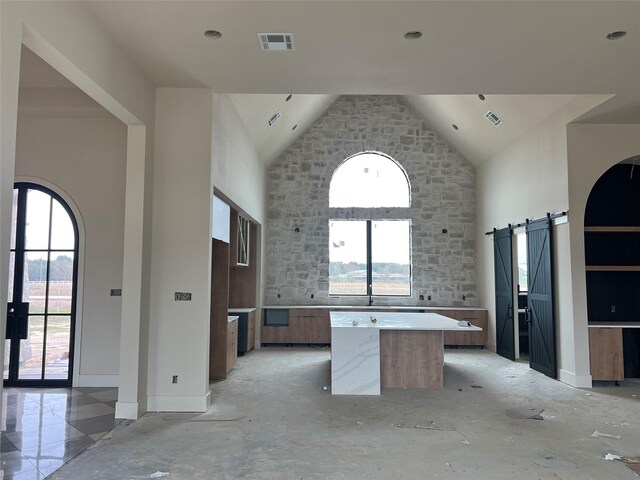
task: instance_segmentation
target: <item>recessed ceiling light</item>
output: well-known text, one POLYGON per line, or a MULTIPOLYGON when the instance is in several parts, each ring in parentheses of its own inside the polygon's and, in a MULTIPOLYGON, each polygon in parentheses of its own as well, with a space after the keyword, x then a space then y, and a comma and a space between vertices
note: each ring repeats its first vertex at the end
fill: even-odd
POLYGON ((485 96, 482 94, 478 94, 478 98, 483 101, 485 100, 485 96))
POLYGON ((204 32, 205 37, 212 39, 219 39, 222 37, 222 33, 216 30, 208 30, 204 32))
POLYGON ((410 31, 406 33, 405 33, 404 37, 407 39, 418 39, 422 37, 422 32, 418 31, 410 31))
POLYGON ((458 129, 459 131, 459 128, 456 124, 452 124, 452 128, 457 131, 458 129))
POLYGON ((298 125, 296 124, 292 127, 292 131, 296 129, 298 125))
POLYGON ((606 38, 609 40, 616 40, 626 36, 627 32, 625 31, 615 31, 608 34, 607 34, 606 38))
POLYGON ((287 102, 291 100, 292 96, 291 94, 287 96, 285 101, 287 102))

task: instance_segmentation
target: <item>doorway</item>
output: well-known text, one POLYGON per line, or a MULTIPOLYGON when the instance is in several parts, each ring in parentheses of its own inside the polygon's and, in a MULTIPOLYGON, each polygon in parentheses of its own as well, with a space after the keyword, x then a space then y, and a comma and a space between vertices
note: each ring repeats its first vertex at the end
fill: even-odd
POLYGON ((5 386, 23 386, 54 387, 71 386, 76 306, 78 243, 78 228, 74 215, 67 204, 58 194, 43 186, 31 183, 15 183, 13 195, 7 324, 3 378, 5 386))

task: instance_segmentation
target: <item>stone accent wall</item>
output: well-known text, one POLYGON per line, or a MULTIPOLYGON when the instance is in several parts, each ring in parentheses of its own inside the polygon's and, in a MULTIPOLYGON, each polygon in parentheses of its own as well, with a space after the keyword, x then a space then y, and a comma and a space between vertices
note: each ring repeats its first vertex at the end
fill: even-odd
POLYGON ((329 219, 371 219, 380 218, 412 220, 412 297, 374 297, 374 304, 442 306, 477 306, 475 223, 475 169, 426 123, 400 96, 341 96, 314 125, 267 169, 267 201, 265 305, 349 304, 363 305, 368 303, 368 297, 330 297, 328 293, 329 243, 329 219), (346 158, 363 151, 379 151, 395 159, 407 172, 411 185, 411 208, 329 208, 329 184, 334 171, 346 158))

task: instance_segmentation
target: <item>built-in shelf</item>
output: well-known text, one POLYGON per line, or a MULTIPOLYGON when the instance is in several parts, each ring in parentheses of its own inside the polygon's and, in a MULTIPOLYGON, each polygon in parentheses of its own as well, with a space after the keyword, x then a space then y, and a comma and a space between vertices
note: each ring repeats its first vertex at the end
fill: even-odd
POLYGON ((584 229, 585 232, 606 233, 636 233, 640 232, 640 226, 585 226, 584 229))
POLYGON ((640 265, 586 265, 586 272, 592 271, 609 272, 621 271, 632 272, 640 272, 640 265))

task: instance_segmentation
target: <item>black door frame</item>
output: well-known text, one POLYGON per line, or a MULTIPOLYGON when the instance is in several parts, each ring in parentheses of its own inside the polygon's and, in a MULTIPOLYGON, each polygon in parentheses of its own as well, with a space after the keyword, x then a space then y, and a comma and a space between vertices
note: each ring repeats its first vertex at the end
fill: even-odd
MULTIPOLYGON (((18 190, 18 197, 16 225, 16 239, 15 248, 10 250, 15 252, 14 263, 13 298, 8 299, 6 338, 11 340, 11 346, 9 364, 9 378, 2 381, 4 386, 27 387, 72 387, 74 358, 76 313, 77 305, 78 264, 79 252, 79 231, 76 217, 66 201, 54 191, 42 185, 30 182, 16 182, 13 188, 18 190), (75 239, 73 253, 73 270, 70 317, 70 340, 67 379, 43 379, 46 366, 43 360, 41 379, 18 379, 20 351, 20 338, 26 338, 28 331, 28 303, 22 303, 25 249, 26 214, 27 190, 36 190, 49 195, 61 205, 69 216, 74 232, 75 239)), ((44 327, 43 338, 43 359, 46 354, 46 334, 48 314, 46 308, 48 294, 45 297, 44 327)), ((49 219, 49 241, 47 251, 51 252, 51 225, 52 208, 50 208, 49 219)), ((49 271, 47 271, 47 286, 49 283, 49 271)))

